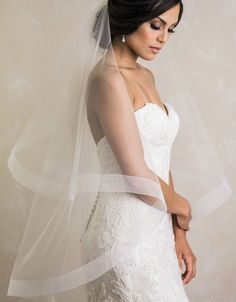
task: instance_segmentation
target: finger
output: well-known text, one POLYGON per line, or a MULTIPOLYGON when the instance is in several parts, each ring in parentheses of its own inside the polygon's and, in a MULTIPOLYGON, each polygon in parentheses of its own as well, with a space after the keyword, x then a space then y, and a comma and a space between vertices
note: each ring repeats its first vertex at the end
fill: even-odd
POLYGON ((188 283, 190 278, 191 278, 193 271, 193 263, 191 258, 189 257, 188 257, 184 259, 186 266, 186 270, 184 274, 183 275, 183 280, 184 284, 187 284, 188 283))
POLYGON ((196 259, 194 256, 192 259, 193 266, 193 270, 191 278, 190 277, 189 282, 195 277, 196 273, 196 259))
POLYGON ((192 262, 192 273, 188 280, 187 279, 187 283, 191 282, 192 278, 193 279, 195 275, 195 264, 193 259, 192 262))
POLYGON ((189 231, 191 229, 188 227, 183 227, 185 228, 181 227, 180 228, 185 231, 189 231))
POLYGON ((182 215, 177 215, 177 223, 180 228, 186 231, 187 231, 191 228, 189 228, 189 223, 186 223, 185 219, 182 217, 180 216, 182 215))
POLYGON ((193 269, 193 279, 196 275, 196 259, 194 260, 193 269))
POLYGON ((180 274, 182 272, 183 262, 182 258, 182 254, 179 254, 178 257, 178 261, 180 270, 180 274))
POLYGON ((180 227, 186 227, 187 226, 186 221, 187 220, 183 219, 185 218, 180 215, 177 215, 177 222, 180 227))
POLYGON ((182 252, 177 249, 177 247, 175 247, 175 250, 178 261, 178 264, 181 271, 182 269, 182 259, 183 257, 182 252))
POLYGON ((190 227, 188 226, 183 226, 179 225, 179 228, 185 231, 189 231, 190 229, 190 227))

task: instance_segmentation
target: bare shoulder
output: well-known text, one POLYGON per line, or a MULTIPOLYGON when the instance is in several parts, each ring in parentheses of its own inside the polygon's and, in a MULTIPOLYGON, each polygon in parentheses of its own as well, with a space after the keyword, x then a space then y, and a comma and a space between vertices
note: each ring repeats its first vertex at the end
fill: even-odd
POLYGON ((101 107, 106 108, 106 107, 114 104, 115 99, 119 99, 122 91, 121 80, 120 75, 116 68, 112 68, 104 66, 100 68, 96 65, 89 76, 87 88, 87 109, 97 112, 101 107))
POLYGON ((98 87, 105 85, 115 85, 116 81, 119 77, 119 73, 116 68, 109 67, 109 66, 100 68, 100 66, 96 65, 89 75, 89 85, 95 85, 98 87))
POLYGON ((89 75, 87 87, 88 105, 95 105, 99 100, 99 103, 104 102, 111 99, 110 97, 112 93, 117 94, 119 91, 120 84, 119 78, 119 74, 116 69, 104 67, 100 68, 96 65, 89 75))

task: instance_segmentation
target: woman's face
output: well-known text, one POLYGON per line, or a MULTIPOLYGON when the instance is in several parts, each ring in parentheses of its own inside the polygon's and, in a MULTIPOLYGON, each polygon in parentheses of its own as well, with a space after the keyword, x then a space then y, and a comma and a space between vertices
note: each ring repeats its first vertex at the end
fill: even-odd
POLYGON ((133 33, 126 36, 126 42, 129 47, 134 51, 136 55, 146 60, 153 60, 158 53, 163 48, 173 32, 172 32, 175 25, 178 21, 178 18, 180 10, 180 5, 178 4, 164 13, 155 18, 144 23, 140 25, 138 29, 133 33))

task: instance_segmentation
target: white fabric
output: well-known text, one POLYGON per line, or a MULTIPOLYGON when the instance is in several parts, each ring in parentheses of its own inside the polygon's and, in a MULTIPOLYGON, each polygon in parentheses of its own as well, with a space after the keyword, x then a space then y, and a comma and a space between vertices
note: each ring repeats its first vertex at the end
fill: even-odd
MULTIPOLYGON (((120 301, 127 302, 188 302, 182 281, 175 249, 175 242, 171 214, 162 212, 153 208, 148 214, 158 221, 162 221, 154 230, 135 247, 125 260, 115 265, 113 269, 89 284, 89 302, 116 302, 120 301)), ((141 229, 143 214, 148 206, 132 194, 102 193, 98 197, 90 218, 87 231, 83 239, 84 249, 84 256, 88 261, 93 259, 103 252, 112 247, 115 241, 127 241, 127 231, 134 216, 138 220, 141 229)), ((179 117, 171 104, 164 103, 169 111, 169 116, 156 104, 150 102, 135 112, 136 118, 144 149, 145 159, 150 169, 163 178, 164 181, 169 182, 169 173, 171 149, 179 128, 179 117)), ((105 137, 97 143, 97 149, 102 168, 104 173, 119 172, 120 168, 105 137)))

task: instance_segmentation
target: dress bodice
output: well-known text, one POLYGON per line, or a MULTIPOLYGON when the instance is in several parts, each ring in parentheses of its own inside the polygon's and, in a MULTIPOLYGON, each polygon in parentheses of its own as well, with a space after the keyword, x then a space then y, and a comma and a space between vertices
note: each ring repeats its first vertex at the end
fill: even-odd
MULTIPOLYGON (((141 139, 143 147, 145 161, 148 167, 158 175, 163 180, 168 184, 169 182, 169 171, 172 145, 178 132, 180 120, 177 113, 169 103, 164 103, 168 111, 168 115, 160 106, 152 102, 148 102, 141 108, 135 111, 135 116, 141 139)), ((97 150, 103 174, 104 173, 120 173, 121 171, 116 159, 108 142, 105 136, 97 143, 97 150)))

